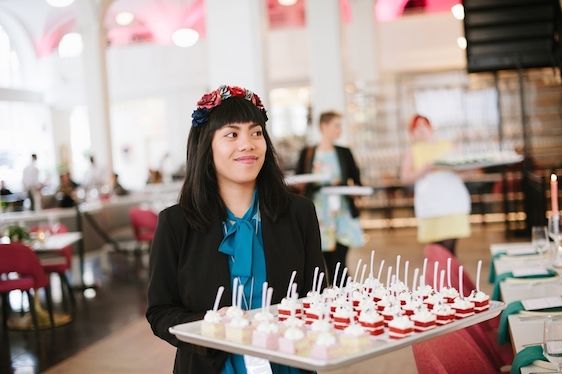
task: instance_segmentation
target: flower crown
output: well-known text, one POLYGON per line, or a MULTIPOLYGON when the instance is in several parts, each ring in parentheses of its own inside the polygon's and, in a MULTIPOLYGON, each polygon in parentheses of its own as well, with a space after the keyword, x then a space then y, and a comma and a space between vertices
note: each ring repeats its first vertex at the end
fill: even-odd
POLYGON ((192 127, 198 127, 206 124, 209 119, 209 114, 211 110, 222 103, 222 101, 232 97, 240 97, 249 101, 257 107, 263 114, 267 122, 267 116, 266 111, 258 95, 245 88, 234 86, 221 85, 218 89, 205 94, 201 98, 197 103, 197 109, 192 112, 192 127))

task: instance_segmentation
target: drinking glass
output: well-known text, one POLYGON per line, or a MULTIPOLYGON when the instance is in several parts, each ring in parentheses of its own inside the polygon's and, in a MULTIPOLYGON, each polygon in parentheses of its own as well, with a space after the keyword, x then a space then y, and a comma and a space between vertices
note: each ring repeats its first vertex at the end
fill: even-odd
POLYGON ((548 220, 548 233, 550 237, 555 243, 560 244, 560 216, 558 215, 551 215, 548 220))
POLYGON ((554 319, 550 317, 550 318, 545 319, 544 324, 543 352, 546 358, 552 363, 556 366, 558 373, 562 373, 562 319, 554 319))
POLYGON ((534 250, 538 253, 544 253, 548 248, 549 241, 548 239, 547 226, 532 226, 532 246, 534 250))

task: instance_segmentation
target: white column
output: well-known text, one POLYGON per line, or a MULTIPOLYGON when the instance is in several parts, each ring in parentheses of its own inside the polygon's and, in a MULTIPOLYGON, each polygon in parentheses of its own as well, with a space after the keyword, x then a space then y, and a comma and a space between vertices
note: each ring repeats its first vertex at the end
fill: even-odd
POLYGON ((86 103, 88 110, 88 115, 92 148, 92 153, 96 159, 96 163, 107 171, 108 175, 113 169, 109 98, 107 75, 106 52, 107 41, 106 32, 103 26, 103 19, 106 7, 110 4, 110 0, 83 0, 78 3, 78 27, 83 40, 83 49, 82 56, 86 103))
POLYGON ((347 46, 347 65, 350 81, 359 83, 376 81, 378 77, 378 68, 376 42, 376 27, 374 11, 375 0, 350 0, 351 12, 351 22, 347 28, 346 42, 347 46))
POLYGON ((259 95, 267 106, 267 98, 268 94, 266 80, 266 66, 264 49, 266 33, 266 1, 246 0, 227 1, 221 0, 206 0, 206 33, 208 53, 207 59, 210 89, 214 89, 222 84, 237 85, 250 89, 259 95))
MULTIPOLYGON (((306 15, 309 38, 309 49, 311 96, 311 102, 313 110, 313 120, 315 132, 309 135, 309 141, 315 142, 319 137, 317 124, 319 113, 328 110, 334 110, 345 113, 344 71, 342 47, 342 32, 339 0, 306 0, 306 15)), ((346 142, 346 128, 344 120, 342 143, 346 142)))

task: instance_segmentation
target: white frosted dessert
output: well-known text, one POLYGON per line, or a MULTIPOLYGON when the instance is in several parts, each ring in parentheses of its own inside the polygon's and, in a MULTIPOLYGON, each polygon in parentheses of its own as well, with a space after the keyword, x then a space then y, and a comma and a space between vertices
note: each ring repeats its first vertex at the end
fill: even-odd
POLYGON ((442 296, 443 296, 447 303, 453 303, 454 301, 459 295, 458 291, 455 288, 451 287, 444 287, 440 292, 442 296))
POLYGON ((376 303, 371 299, 366 298, 361 301, 356 309, 356 310, 359 316, 363 311, 373 310, 376 310, 377 308, 376 303))
POLYGON ((270 322, 274 320, 275 318, 273 314, 266 309, 263 309, 256 313, 255 313, 252 319, 252 324, 253 326, 257 326, 262 323, 265 322, 270 322))
POLYGON ((250 323, 246 318, 242 317, 233 319, 228 322, 225 327, 225 339, 231 341, 243 344, 249 344, 251 339, 251 334, 250 323))
POLYGON ((410 316, 414 314, 414 312, 424 306, 423 302, 421 298, 412 298, 404 305, 402 307, 403 310, 405 315, 410 316))
POLYGON ((424 304, 426 305, 428 309, 432 309, 434 305, 436 305, 440 303, 446 302, 442 294, 438 292, 437 292, 435 293, 434 293, 424 300, 424 304))
POLYGON ((212 310, 207 311, 201 324, 201 334, 205 336, 216 338, 223 338, 225 330, 223 321, 223 317, 216 311, 212 310))
POLYGON ((389 327, 389 337, 392 339, 398 339, 406 337, 412 333, 414 328, 414 323, 409 318, 405 316, 401 316, 396 318, 389 322, 388 329, 389 327))
POLYGON ((372 335, 381 335, 384 331, 384 317, 378 313, 374 310, 367 310, 363 311, 359 317, 358 322, 364 329, 372 335))
POLYGON ((279 320, 283 320, 291 316, 300 316, 302 313, 302 306, 301 302, 297 299, 293 298, 283 298, 281 302, 278 307, 278 316, 279 320))
POLYGON ((455 321, 455 312, 450 304, 441 303, 434 306, 432 311, 436 317, 436 323, 439 325, 443 325, 455 321))
POLYGON ((343 330, 340 336, 340 341, 343 349, 349 352, 358 352, 364 349, 370 345, 369 335, 364 328, 357 324, 351 324, 343 330))
POLYGON ((380 301, 388 296, 389 296, 389 292, 386 288, 382 287, 379 287, 372 292, 373 299, 375 302, 379 302, 380 301))
POLYGON ((354 319, 355 313, 351 308, 347 307, 338 307, 333 314, 333 324, 336 329, 343 329, 349 325, 354 319))
POLYGON ((452 309, 455 311, 455 317, 458 319, 467 317, 473 315, 475 312, 474 307, 475 309, 475 304, 471 302, 466 299, 462 299, 459 297, 460 298, 456 298, 453 304, 451 304, 452 309))
POLYGON ((422 300, 424 300, 430 296, 433 292, 433 288, 429 285, 422 285, 424 286, 419 286, 417 290, 413 292, 413 296, 416 297, 422 298, 422 300))
POLYGON ((315 321, 310 325, 308 333, 308 336, 313 339, 321 333, 330 332, 334 329, 333 328, 331 324, 328 320, 324 319, 320 319, 315 321))
POLYGON ((309 308, 304 311, 305 315, 306 323, 309 324, 315 321, 320 319, 324 316, 328 316, 329 315, 329 311, 325 304, 321 302, 319 302, 312 304, 309 308))
POLYGON ((370 293, 382 286, 382 285, 378 279, 373 277, 370 277, 366 279, 364 283, 364 289, 368 292, 370 293))
POLYGON ((423 332, 431 329, 436 326, 436 316, 432 313, 426 309, 420 309, 415 312, 410 318, 413 323, 414 321, 414 331, 419 332, 423 332))
POLYGON ((395 305, 390 305, 384 308, 386 309, 379 313, 383 316, 384 320, 385 326, 388 326, 389 322, 393 320, 395 317, 400 316, 404 313, 403 312, 399 304, 393 304, 395 305))
POLYGON ((490 297, 486 294, 484 292, 480 291, 473 290, 469 296, 468 295, 467 300, 473 303, 474 303, 474 310, 478 313, 486 310, 490 308, 489 307, 490 297))
POLYGON ((228 321, 235 319, 242 318, 244 315, 244 311, 239 307, 234 305, 227 308, 225 316, 225 319, 228 321))

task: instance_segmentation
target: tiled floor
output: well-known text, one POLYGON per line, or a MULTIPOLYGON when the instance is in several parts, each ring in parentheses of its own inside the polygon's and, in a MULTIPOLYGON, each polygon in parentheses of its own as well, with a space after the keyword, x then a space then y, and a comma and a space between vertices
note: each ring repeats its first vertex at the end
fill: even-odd
MULTIPOLYGON (((32 373, 41 372, 115 332, 122 330, 142 318, 145 306, 145 274, 132 275, 130 263, 121 256, 113 254, 106 261, 102 261, 99 256, 91 256, 88 262, 89 276, 95 279, 98 287, 94 298, 79 297, 76 315, 73 322, 66 326, 39 332, 37 340, 32 332, 5 332, 0 328, 0 373, 32 373), (101 270, 109 264, 111 269, 101 270)), ((364 248, 351 250, 348 257, 348 264, 353 275, 355 265, 359 258, 368 263, 371 249, 376 249, 376 263, 383 259, 388 262, 394 262, 397 254, 401 254, 404 260, 410 260, 411 268, 421 267, 423 260, 422 246, 417 243, 415 229, 397 229, 393 230, 375 230, 368 232, 368 243, 364 248)), ((501 225, 474 226, 471 238, 459 241, 458 256, 473 279, 475 274, 477 259, 484 260, 484 274, 487 274, 490 256, 488 249, 490 243, 506 241, 501 225)), ((346 369, 337 373, 355 373, 390 372, 415 373, 415 363, 410 349, 406 348, 346 369)), ((92 372, 80 367, 80 363, 74 360, 77 374, 92 372)), ((142 341, 131 341, 126 349, 134 349, 135 344, 142 345, 142 341)), ((170 350, 165 342, 161 342, 162 350, 170 350)), ((483 284, 483 289, 490 291, 490 285, 483 284)), ((170 367, 169 362, 163 362, 161 367, 170 367)), ((162 359, 168 361, 170 356, 162 354, 162 359)), ((134 362, 130 370, 135 373, 134 362)), ((150 332, 147 327, 145 335, 149 336, 150 332)), ((115 357, 119 357, 119 352, 114 352, 115 357)))

